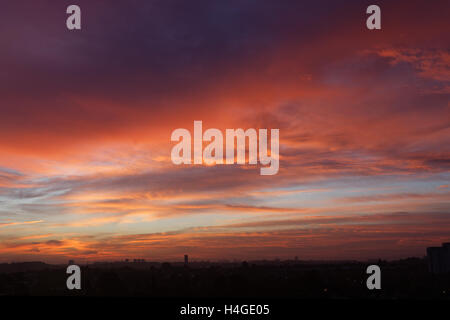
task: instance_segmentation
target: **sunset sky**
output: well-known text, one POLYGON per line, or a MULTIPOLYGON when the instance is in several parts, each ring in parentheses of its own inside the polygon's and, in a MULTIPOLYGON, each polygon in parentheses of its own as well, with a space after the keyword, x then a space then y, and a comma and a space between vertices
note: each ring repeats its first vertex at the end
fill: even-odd
POLYGON ((251 0, 69 1, 19 0, 1 4, 0 33, 0 262, 25 261, 66 262, 69 258, 78 261, 107 261, 138 258, 178 261, 187 253, 193 260, 248 259, 364 259, 380 258, 391 259, 425 255, 425 248, 450 241, 450 1, 274 1, 251 0), (172 131, 180 127, 193 131, 194 120, 203 120, 203 128, 268 128, 280 128, 280 169, 277 175, 261 176, 257 165, 174 165, 170 159, 172 131), (66 7, 77 3, 82 9, 82 31, 69 31, 66 27, 66 7), (366 29, 366 6, 375 3, 381 7, 382 30, 366 29))

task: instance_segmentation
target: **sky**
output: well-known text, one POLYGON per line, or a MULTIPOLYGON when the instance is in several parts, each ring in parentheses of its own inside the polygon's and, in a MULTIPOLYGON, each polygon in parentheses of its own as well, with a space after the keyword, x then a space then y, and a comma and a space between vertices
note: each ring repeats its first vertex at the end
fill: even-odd
POLYGON ((450 34, 449 1, 380 1, 382 30, 367 30, 366 23, 368 1, 263 1, 259 0, 139 1, 15 1, 2 4, 0 39, 0 262, 26 261, 65 262, 69 259, 85 262, 140 258, 158 261, 181 261, 186 253, 193 260, 305 259, 303 260, 392 259, 426 255, 426 248, 450 241, 450 34), (206 128, 278 128, 280 132, 280 167, 277 175, 261 176, 257 165, 174 165, 170 158, 172 132, 179 127, 193 131, 194 120, 201 120, 206 128), (81 6, 82 30, 66 30, 66 8, 73 3, 81 6))

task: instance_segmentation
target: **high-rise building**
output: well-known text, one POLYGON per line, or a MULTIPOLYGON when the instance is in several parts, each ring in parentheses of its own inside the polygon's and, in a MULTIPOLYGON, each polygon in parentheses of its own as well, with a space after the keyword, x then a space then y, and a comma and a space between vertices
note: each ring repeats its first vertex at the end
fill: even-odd
POLYGON ((450 272, 450 243, 443 243, 442 246, 445 252, 444 257, 444 263, 446 266, 446 272, 450 272))
POLYGON ((440 247, 427 247, 427 253, 428 267, 430 272, 437 274, 443 273, 450 272, 450 243, 445 243, 440 247))
POLYGON ((184 255, 184 263, 186 267, 188 264, 188 255, 184 255))

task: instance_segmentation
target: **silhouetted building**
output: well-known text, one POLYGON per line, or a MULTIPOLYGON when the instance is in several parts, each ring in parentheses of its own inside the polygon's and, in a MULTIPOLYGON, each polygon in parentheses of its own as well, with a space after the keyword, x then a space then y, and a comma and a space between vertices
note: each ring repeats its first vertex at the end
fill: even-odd
POLYGON ((442 247, 427 247, 427 255, 428 265, 429 271, 436 274, 450 272, 450 243, 443 243, 442 247))
POLYGON ((188 264, 188 255, 184 255, 184 263, 186 267, 188 264))
POLYGON ((68 263, 68 265, 74 265, 75 264, 74 260, 69 260, 68 263))
POLYGON ((442 246, 446 252, 445 257, 446 272, 450 272, 450 243, 443 243, 442 246))

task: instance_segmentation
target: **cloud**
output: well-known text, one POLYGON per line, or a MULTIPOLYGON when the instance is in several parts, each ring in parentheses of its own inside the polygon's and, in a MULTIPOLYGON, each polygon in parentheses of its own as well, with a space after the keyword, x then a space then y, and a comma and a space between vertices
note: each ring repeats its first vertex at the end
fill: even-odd
POLYGON ((448 19, 444 0, 435 3, 399 1, 382 4, 388 14, 381 33, 370 33, 361 21, 366 8, 355 0, 341 4, 331 1, 310 2, 202 1, 194 3, 175 1, 136 3, 79 0, 84 19, 82 32, 69 33, 63 28, 65 4, 37 4, 22 0, 6 3, 4 11, 10 13, 0 21, 0 36, 3 42, 0 58, 6 67, 0 71, 0 208, 3 249, 2 260, 34 253, 47 259, 87 256, 91 259, 114 259, 128 254, 145 255, 154 248, 156 258, 178 257, 184 249, 194 250, 199 257, 224 256, 293 254, 297 249, 312 257, 337 254, 341 245, 346 256, 420 254, 419 245, 445 239, 442 228, 446 225, 448 172, 450 155, 449 91, 448 44, 442 35, 448 33, 448 19), (273 177, 261 177, 257 166, 174 166, 170 160, 170 133, 177 128, 192 128, 194 120, 202 120, 205 128, 280 128, 280 172, 273 177), (390 212, 408 212, 408 219, 401 215, 381 215, 390 212), (414 233, 407 221, 423 232, 414 233))
POLYGON ((63 245, 63 241, 57 240, 49 240, 44 243, 51 246, 59 246, 63 245))
POLYGON ((415 49, 402 49, 393 48, 389 49, 382 49, 377 53, 382 57, 390 58, 390 63, 395 64, 404 63, 408 63, 414 66, 418 71, 421 76, 446 83, 450 83, 450 54, 448 51, 440 50, 426 50, 426 51, 415 49))
POLYGON ((1 227, 16 226, 31 224, 34 224, 43 222, 43 220, 33 220, 35 221, 31 221, 13 222, 4 222, 0 223, 0 229, 1 227))

